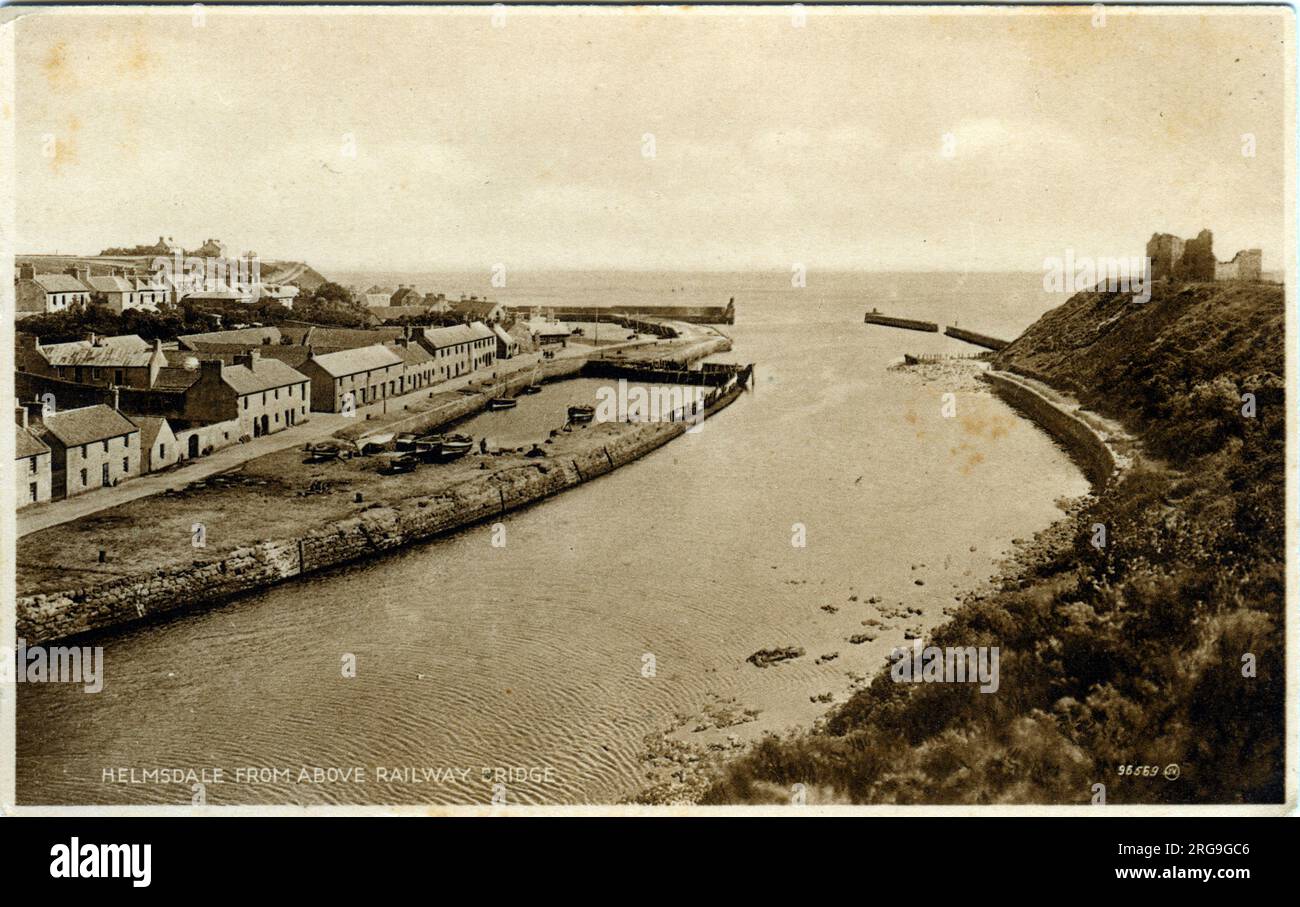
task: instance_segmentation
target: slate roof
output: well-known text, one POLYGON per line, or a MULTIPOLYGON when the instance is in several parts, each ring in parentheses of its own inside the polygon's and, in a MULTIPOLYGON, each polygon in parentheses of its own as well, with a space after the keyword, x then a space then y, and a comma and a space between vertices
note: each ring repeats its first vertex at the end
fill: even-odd
POLYGON ((137 427, 123 415, 107 405, 99 404, 45 415, 42 420, 43 433, 54 437, 66 447, 74 447, 137 432, 137 427))
POLYGON ((107 367, 148 367, 154 354, 153 349, 131 350, 115 346, 100 346, 61 344, 54 348, 44 348, 47 363, 55 367, 78 366, 107 367))
POLYGON ((264 358, 277 360, 296 369, 309 359, 308 348, 302 345, 286 344, 268 346, 259 348, 259 355, 264 358))
POLYGON ((314 356, 312 360, 329 375, 336 377, 349 375, 402 363, 403 359, 389 348, 379 344, 371 346, 345 350, 314 356))
POLYGON ((326 351, 336 351, 366 347, 394 340, 403 335, 403 329, 399 327, 368 329, 360 329, 319 326, 315 326, 310 329, 302 343, 326 351))
POLYGON ((151 448, 156 440, 162 428, 166 423, 166 419, 160 417, 142 416, 131 416, 130 420, 139 427, 141 435, 140 443, 142 451, 151 448))
POLYGON ((197 349, 199 344, 238 345, 244 348, 262 345, 267 338, 273 344, 280 343, 283 336, 278 327, 270 326, 268 327, 257 327, 182 335, 178 339, 181 346, 191 349, 197 349))
POLYGON ((188 389, 198 380, 200 373, 199 368, 189 369, 179 366, 170 366, 159 369, 152 389, 158 391, 182 391, 188 389))
MULTIPOLYGON (((134 352, 152 350, 152 345, 136 334, 96 337, 98 346, 110 347, 134 352)), ((53 352, 58 353, 75 349, 89 349, 92 345, 89 340, 83 340, 49 344, 45 344, 41 347, 47 356, 53 352)))
POLYGON ((498 308, 499 304, 490 300, 474 299, 466 299, 453 302, 450 310, 459 315, 469 315, 482 318, 488 317, 498 308))
POLYGON ((88 288, 79 280, 71 275, 61 274, 36 274, 32 279, 47 292, 89 292, 88 288))
POLYGON ((419 344, 413 343, 404 346, 394 343, 384 345, 400 357, 407 366, 433 362, 433 356, 419 344))
POLYGON ((240 395, 255 393, 280 387, 309 381, 308 377, 303 375, 284 363, 274 359, 257 359, 251 369, 244 364, 224 367, 222 379, 240 395))
POLYGON ((480 322, 475 322, 469 325, 457 325, 439 328, 424 328, 424 335, 427 342, 435 348, 439 349, 466 343, 481 339, 494 338, 495 334, 480 322))
POLYGON ((49 452, 49 447, 29 430, 16 425, 16 448, 15 459, 23 459, 49 452))

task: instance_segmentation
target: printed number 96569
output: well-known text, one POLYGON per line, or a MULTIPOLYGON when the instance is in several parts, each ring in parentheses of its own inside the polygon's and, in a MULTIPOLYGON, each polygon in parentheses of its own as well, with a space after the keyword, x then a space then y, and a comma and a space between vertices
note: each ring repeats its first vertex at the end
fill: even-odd
POLYGON ((1161 767, 1154 765, 1140 765, 1125 764, 1117 766, 1117 773, 1121 776, 1148 777, 1153 777, 1158 776, 1161 772, 1161 767))

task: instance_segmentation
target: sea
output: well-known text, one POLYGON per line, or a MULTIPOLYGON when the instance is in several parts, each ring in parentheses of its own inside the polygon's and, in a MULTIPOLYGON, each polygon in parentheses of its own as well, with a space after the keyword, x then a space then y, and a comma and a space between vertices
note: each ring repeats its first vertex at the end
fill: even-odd
MULTIPOLYGON (((1044 433, 986 392, 895 367, 905 352, 968 354, 978 350, 946 337, 863 324, 870 308, 1012 338, 1064 298, 1044 292, 1039 274, 943 273, 809 273, 802 287, 787 273, 554 272, 509 274, 506 287, 490 287, 490 274, 329 274, 353 286, 412 284, 425 291, 477 294, 526 305, 736 305, 736 324, 720 327, 734 347, 713 360, 756 363, 752 389, 702 426, 629 466, 510 516, 356 567, 304 579, 205 610, 101 635, 84 643, 104 648, 104 690, 94 694, 63 684, 19 684, 16 763, 18 802, 30 804, 571 804, 620 802, 650 783, 647 748, 662 737, 735 749, 765 734, 807 729, 879 669, 906 629, 923 631, 940 623, 964 592, 987 580, 1014 543, 1060 519, 1063 502, 1088 490, 1080 471, 1044 433), (746 660, 760 648, 803 648, 804 656, 762 669, 746 660)), ((524 436, 501 421, 476 429, 512 442, 524 436)))

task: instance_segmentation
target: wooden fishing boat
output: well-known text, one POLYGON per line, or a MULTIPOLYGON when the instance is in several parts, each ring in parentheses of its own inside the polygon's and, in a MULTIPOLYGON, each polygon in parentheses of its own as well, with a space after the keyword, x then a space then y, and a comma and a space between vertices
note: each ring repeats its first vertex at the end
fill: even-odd
POLYGON ((442 460, 454 459, 464 455, 472 449, 473 441, 472 436, 461 434, 452 434, 443 438, 437 452, 437 457, 442 460))
POLYGON ((305 444, 304 451, 308 454, 310 462, 323 462, 337 459, 349 448, 336 440, 305 444))
POLYGON ((593 421, 595 414, 595 408, 591 406, 576 405, 568 407, 568 417, 570 422, 581 424, 589 423, 593 421))
POLYGON ((429 435, 418 437, 413 443, 413 453, 422 460, 430 461, 436 459, 441 449, 444 439, 442 435, 429 435))
POLYGON ((418 437, 415 433, 400 433, 396 435, 394 446, 398 451, 414 451, 418 437))
POLYGON ((494 411, 510 409, 517 406, 517 400, 513 398, 500 396, 490 398, 487 405, 488 409, 494 411))

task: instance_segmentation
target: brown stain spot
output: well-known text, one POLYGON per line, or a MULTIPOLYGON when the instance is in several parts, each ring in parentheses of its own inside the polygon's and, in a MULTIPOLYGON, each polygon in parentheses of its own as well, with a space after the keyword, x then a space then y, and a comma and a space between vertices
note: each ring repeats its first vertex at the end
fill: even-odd
POLYGON ((140 77, 145 75, 152 70, 155 64, 153 59, 141 39, 137 37, 121 64, 121 69, 127 74, 140 77))
POLYGON ((975 451, 968 455, 964 464, 958 469, 963 476, 970 475, 973 470, 983 462, 985 458, 982 453, 975 451))
POLYGON ((1011 419, 1001 416, 995 416, 984 418, 966 415, 960 418, 959 423, 964 433, 976 437, 986 437, 990 440, 996 440, 1008 434, 1011 419))
POLYGON ((75 138, 81 127, 79 119, 74 115, 69 118, 66 129, 62 134, 56 134, 54 138, 54 153, 50 158, 50 167, 56 174, 61 172, 65 166, 76 165, 78 158, 77 147, 75 138))
POLYGON ((69 87, 73 81, 73 72, 68 63, 68 51, 66 42, 60 41, 50 47, 42 63, 42 67, 46 77, 52 87, 59 89, 69 87))
POLYGON ((918 415, 913 409, 909 409, 904 416, 905 421, 912 425, 916 424, 918 420, 918 415))

